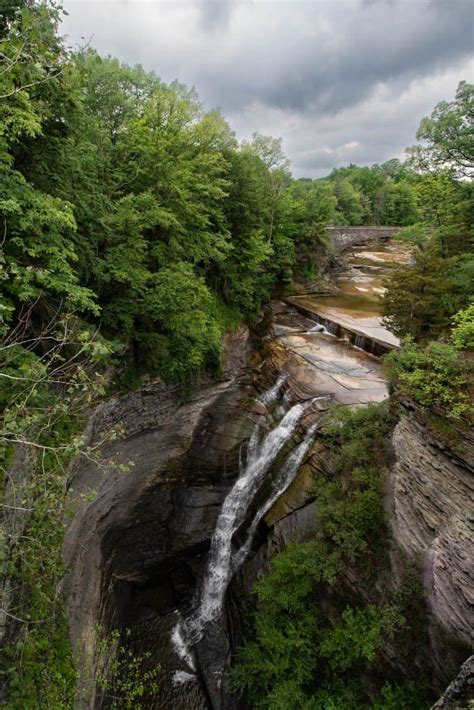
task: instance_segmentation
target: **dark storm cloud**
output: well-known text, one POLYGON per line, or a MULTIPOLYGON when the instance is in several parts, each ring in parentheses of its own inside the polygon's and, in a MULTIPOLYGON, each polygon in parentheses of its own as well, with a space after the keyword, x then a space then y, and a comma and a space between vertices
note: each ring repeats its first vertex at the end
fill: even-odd
POLYGON ((452 98, 459 79, 472 80, 472 64, 468 64, 474 28, 474 5, 469 0, 237 0, 100 0, 65 0, 69 12, 64 29, 74 38, 95 36, 92 42, 103 55, 109 53, 157 72, 166 82, 175 79, 196 87, 206 106, 219 106, 241 137, 249 137, 254 130, 281 136, 297 173, 320 174, 335 165, 351 161, 368 163, 389 158, 414 141, 414 133, 421 117, 429 113, 438 100, 452 98))
POLYGON ((470 1, 434 2, 388 2, 381 0, 365 6, 335 1, 331 7, 325 3, 302 4, 294 2, 290 13, 285 6, 286 23, 281 27, 273 27, 271 16, 278 4, 265 3, 266 12, 260 15, 258 25, 265 34, 262 44, 243 38, 246 52, 238 60, 238 72, 235 66, 237 58, 233 53, 207 67, 206 92, 213 103, 219 103, 229 109, 247 105, 254 100, 282 109, 303 110, 309 107, 318 112, 335 112, 366 97, 378 82, 408 81, 432 73, 437 69, 466 56, 473 48, 473 5, 470 1), (345 5, 347 12, 338 13, 345 5))

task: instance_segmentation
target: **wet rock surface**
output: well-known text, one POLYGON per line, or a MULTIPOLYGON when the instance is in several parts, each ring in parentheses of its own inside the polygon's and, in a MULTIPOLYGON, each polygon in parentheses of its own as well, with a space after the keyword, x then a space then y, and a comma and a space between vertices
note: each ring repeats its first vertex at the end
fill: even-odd
MULTIPOLYGON (((275 339, 267 344, 267 360, 279 371, 289 374, 289 386, 295 397, 302 398, 310 396, 326 396, 337 402, 350 405, 381 401, 388 396, 386 383, 381 372, 380 361, 376 358, 327 333, 307 330, 282 331, 282 324, 286 329, 285 321, 292 318, 297 323, 298 319, 289 307, 282 304, 275 304, 275 323, 274 327, 275 339)), ((312 329, 316 325, 313 320, 312 329)))

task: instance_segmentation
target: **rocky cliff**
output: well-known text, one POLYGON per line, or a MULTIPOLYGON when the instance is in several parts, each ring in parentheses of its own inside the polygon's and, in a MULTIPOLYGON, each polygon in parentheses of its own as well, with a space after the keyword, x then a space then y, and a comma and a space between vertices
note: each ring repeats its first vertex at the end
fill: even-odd
POLYGON ((453 672, 461 654, 455 654, 453 659, 447 652, 448 645, 454 648, 458 645, 472 648, 474 641, 474 450, 472 437, 468 432, 452 431, 453 446, 428 428, 418 410, 409 403, 403 403, 401 420, 393 433, 393 445, 396 458, 390 477, 390 518, 394 541, 419 566, 426 591, 426 597, 430 613, 430 634, 432 638, 433 664, 440 679, 453 672))
MULTIPOLYGON (((108 636, 112 628, 135 628, 142 641, 140 650, 161 646, 154 659, 165 667, 160 682, 164 695, 159 701, 166 707, 177 706, 171 696, 173 684, 167 681, 166 655, 169 651, 169 634, 176 608, 189 606, 221 504, 230 482, 237 472, 240 445, 248 436, 260 414, 246 364, 249 352, 248 331, 242 330, 229 342, 222 379, 218 382, 202 382, 187 401, 182 401, 176 388, 157 382, 143 387, 137 392, 110 400, 96 411, 86 433, 89 446, 100 448, 102 465, 83 459, 75 461, 71 471, 70 505, 73 517, 65 538, 64 558, 69 570, 65 585, 65 593, 74 649, 81 675, 78 702, 80 708, 101 707, 103 703, 94 680, 100 669, 107 674, 109 659, 98 653, 98 640, 108 636), (110 440, 110 431, 118 431, 115 440, 110 440), (145 626, 149 634, 143 638, 145 626)), ((207 707, 206 701, 198 687, 180 707, 207 707)))

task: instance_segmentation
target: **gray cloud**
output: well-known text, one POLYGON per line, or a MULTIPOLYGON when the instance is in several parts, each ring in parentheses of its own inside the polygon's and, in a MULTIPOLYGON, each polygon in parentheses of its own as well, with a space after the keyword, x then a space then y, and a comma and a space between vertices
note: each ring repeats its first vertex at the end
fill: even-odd
POLYGON ((240 57, 233 52, 224 52, 222 59, 202 67, 211 80, 206 87, 210 100, 230 109, 258 100, 277 108, 305 110, 308 106, 318 113, 335 112, 366 97, 379 82, 407 81, 430 74, 449 63, 464 57, 472 51, 473 7, 469 1, 457 0, 449 5, 439 2, 379 2, 366 6, 337 1, 333 3, 292 3, 291 8, 285 3, 265 3, 254 18, 256 22, 250 36, 242 37, 242 53, 240 57), (273 8, 280 9, 282 23, 276 26, 271 20, 273 8), (270 29, 270 37, 258 42, 255 27, 265 33, 270 29))
POLYGON ((201 24, 203 29, 209 31, 215 31, 227 28, 233 11, 237 2, 231 2, 228 0, 201 0, 201 24))
POLYGON ((472 80, 473 73, 469 58, 472 51, 474 12, 471 0, 268 0, 177 0, 170 2, 151 0, 65 0, 69 14, 63 27, 73 41, 94 34, 93 43, 102 54, 111 53, 126 61, 153 69, 166 81, 177 79, 196 87, 206 106, 220 106, 240 137, 247 137, 255 130, 281 136, 297 173, 319 174, 344 161, 369 163, 389 158, 414 140, 414 133, 421 117, 429 113, 438 100, 451 98, 460 78, 472 80))

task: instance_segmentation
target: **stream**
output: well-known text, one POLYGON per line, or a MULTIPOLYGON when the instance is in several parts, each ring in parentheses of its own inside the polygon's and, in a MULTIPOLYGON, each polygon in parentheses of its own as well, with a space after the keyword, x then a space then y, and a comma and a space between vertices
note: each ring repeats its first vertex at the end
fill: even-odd
MULTIPOLYGON (((320 416, 333 401, 352 406, 380 401, 388 397, 385 380, 381 372, 379 355, 398 345, 398 340, 381 323, 379 299, 383 291, 382 281, 393 264, 408 259, 407 251, 395 243, 373 247, 354 247, 347 256, 346 267, 333 278, 334 292, 329 295, 305 294, 272 304, 272 331, 267 344, 267 358, 280 376, 254 401, 264 408, 263 422, 257 422, 241 456, 238 476, 226 495, 217 518, 201 582, 196 590, 191 612, 183 616, 179 610, 171 634, 171 644, 181 668, 174 673, 174 684, 185 685, 197 682, 201 674, 209 676, 200 666, 199 647, 204 645, 206 658, 212 653, 214 636, 225 634, 222 628, 226 592, 230 582, 251 554, 253 541, 260 523, 295 481, 302 463, 314 443, 320 416)), ((225 671, 225 660, 214 660, 211 683, 218 694, 225 671)), ((213 708, 223 707, 214 692, 213 708)))

